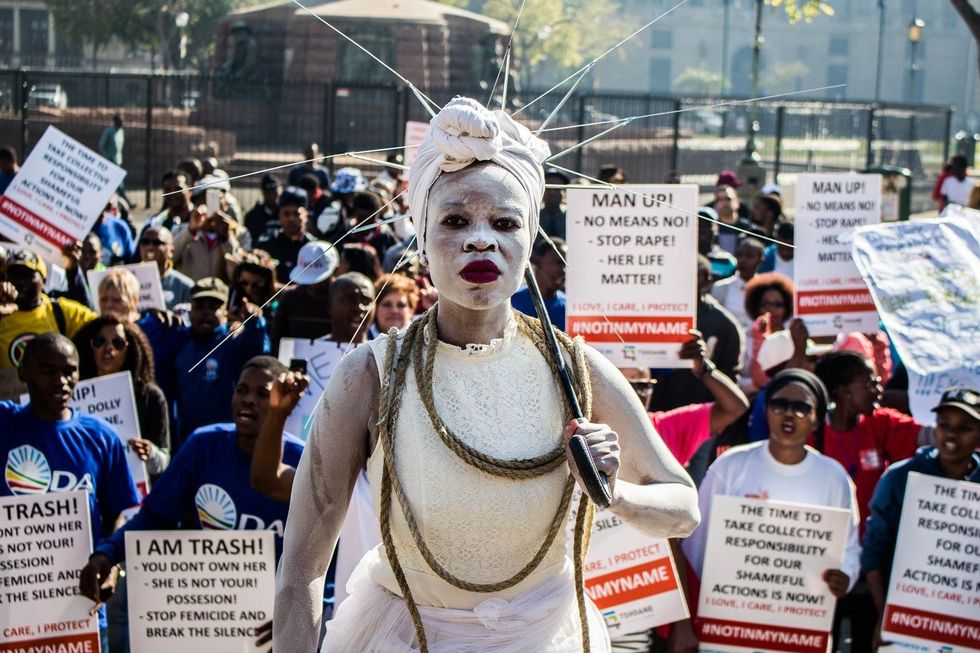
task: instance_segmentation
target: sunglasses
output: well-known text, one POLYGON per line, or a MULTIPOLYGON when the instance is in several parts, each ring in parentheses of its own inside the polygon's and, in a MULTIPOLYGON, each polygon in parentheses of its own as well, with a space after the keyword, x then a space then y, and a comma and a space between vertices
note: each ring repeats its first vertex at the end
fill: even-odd
POLYGON ((790 412, 795 416, 801 418, 808 418, 816 408, 808 402, 797 400, 793 401, 783 398, 774 398, 769 401, 767 408, 775 414, 780 415, 790 412))
POLYGON ((652 393, 655 383, 654 381, 629 381, 630 384, 634 391, 640 394, 647 394, 652 393))
POLYGON ((124 350, 127 346, 126 340, 118 336, 114 336, 108 339, 101 335, 97 335, 92 338, 91 343, 92 347, 96 349, 104 348, 108 343, 115 349, 120 351, 124 350))
POLYGON ((140 246, 148 246, 159 247, 168 244, 163 241, 158 239, 154 240, 146 239, 142 239, 139 243, 140 246))

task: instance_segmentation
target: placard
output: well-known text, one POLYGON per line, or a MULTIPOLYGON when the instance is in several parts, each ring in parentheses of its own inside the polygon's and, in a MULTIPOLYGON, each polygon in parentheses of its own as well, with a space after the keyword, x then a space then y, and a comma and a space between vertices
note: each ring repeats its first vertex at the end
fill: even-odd
POLYGON ((143 653, 242 653, 269 649, 256 647, 257 629, 272 619, 275 590, 275 543, 272 531, 126 531, 125 537, 128 583, 129 629, 131 650, 143 653))
POLYGON ((607 510, 597 512, 590 541, 589 555, 584 571, 586 592, 602 613, 611 637, 615 638, 688 618, 689 614, 678 580, 678 574, 666 539, 655 539, 644 535, 607 510))
MULTIPOLYGON (((101 418, 112 426, 126 450, 127 465, 141 497, 145 497, 150 489, 145 464, 129 446, 128 440, 141 438, 131 375, 128 371, 113 374, 80 381, 73 392, 70 406, 86 414, 101 418)), ((23 394, 20 398, 20 403, 26 405, 30 402, 29 395, 23 394)))
POLYGON ((71 492, 28 494, 0 498, 0 653, 39 651, 76 651, 80 653, 99 653, 98 615, 90 615, 92 602, 79 594, 79 572, 87 563, 92 547, 88 496, 84 490, 71 492))
POLYGON ((601 189, 570 189, 567 194, 567 236, 569 264, 566 273, 566 329, 571 336, 579 335, 619 367, 690 368, 693 362, 679 359, 680 346, 690 338, 689 332, 695 326, 697 303, 697 187, 692 185, 630 185, 621 190, 601 189))
POLYGON ((740 497, 716 496, 713 501, 707 536, 696 626, 701 651, 757 651, 805 653, 827 653, 836 601, 822 577, 825 570, 841 568, 852 516, 849 510, 740 497))
POLYGON ((920 423, 934 425, 936 416, 930 410, 937 405, 943 392, 952 387, 978 387, 980 383, 980 319, 980 223, 980 212, 960 208, 942 218, 885 224, 858 229, 850 240, 854 259, 873 297, 882 321, 909 374, 909 401, 912 414, 920 423))
POLYGON ((87 272, 87 279, 93 297, 97 297, 99 284, 109 271, 119 268, 130 271, 137 279, 140 285, 139 300, 137 310, 141 312, 151 309, 166 310, 158 265, 153 262, 139 263, 113 267, 100 270, 91 270, 87 272))
POLYGON ((881 218, 881 174, 799 174, 796 190, 795 241, 797 245, 794 259, 795 313, 804 320, 811 336, 825 336, 855 331, 869 333, 878 331, 878 318, 872 298, 852 259, 850 246, 840 238, 858 227, 879 223, 881 218))
POLYGON ((405 125, 405 135, 404 140, 405 148, 403 152, 403 165, 407 167, 411 167, 417 157, 418 147, 429 133, 430 127, 429 123, 416 121, 407 121, 405 125))
POLYGON ((50 263, 60 263, 62 247, 80 240, 89 232, 125 176, 124 170, 54 127, 49 125, 0 199, 0 233, 18 244, 29 247, 50 263))
POLYGON ((306 442, 317 402, 338 363, 350 345, 322 339, 315 340, 288 338, 280 339, 278 358, 282 363, 288 366, 292 358, 299 358, 307 361, 307 375, 311 384, 286 422, 286 431, 306 442))
POLYGON ((935 651, 980 652, 980 484, 913 473, 909 474, 893 560, 882 627, 882 638, 906 649, 935 651))

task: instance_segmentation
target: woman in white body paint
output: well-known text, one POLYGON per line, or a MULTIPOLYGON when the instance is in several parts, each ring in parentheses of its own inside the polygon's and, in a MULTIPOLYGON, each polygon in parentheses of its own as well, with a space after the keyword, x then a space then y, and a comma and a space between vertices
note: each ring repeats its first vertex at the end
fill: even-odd
POLYGON ((653 537, 685 537, 699 521, 695 487, 658 437, 631 387, 615 367, 595 351, 565 339, 566 352, 591 421, 572 422, 545 354, 539 349, 540 325, 513 314, 508 300, 521 284, 537 225, 547 146, 501 112, 491 112, 472 100, 457 97, 438 114, 410 172, 409 203, 418 228, 419 250, 427 259, 440 302, 406 330, 376 340, 344 357, 328 384, 292 487, 291 507, 278 579, 274 628, 275 651, 314 652, 320 627, 323 579, 359 472, 366 468, 385 543, 364 556, 348 586, 351 594, 328 625, 322 651, 402 653, 412 651, 609 651, 608 633, 595 606, 580 591, 564 530, 578 470, 567 464, 565 446, 572 434, 584 435, 597 468, 609 478, 613 513, 653 537), (486 468, 535 469, 497 473, 486 468))

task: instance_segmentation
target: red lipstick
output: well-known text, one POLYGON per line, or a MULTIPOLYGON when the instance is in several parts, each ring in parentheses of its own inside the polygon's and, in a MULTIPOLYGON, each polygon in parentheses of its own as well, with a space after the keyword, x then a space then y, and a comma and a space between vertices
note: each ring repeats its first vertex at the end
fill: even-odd
POLYGON ((494 281, 499 277, 501 273, 499 269, 492 261, 486 260, 477 260, 466 265, 459 273, 462 278, 467 282, 477 284, 490 283, 494 281))

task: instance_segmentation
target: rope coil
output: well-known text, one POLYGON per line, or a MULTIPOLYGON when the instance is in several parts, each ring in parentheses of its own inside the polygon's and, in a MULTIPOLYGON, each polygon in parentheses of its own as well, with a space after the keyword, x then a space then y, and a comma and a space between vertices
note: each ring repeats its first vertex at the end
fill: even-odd
MULTIPOLYGON (((557 470, 565 461, 564 445, 560 444, 550 452, 529 459, 515 460, 499 459, 474 449, 461 440, 442 420, 435 407, 432 381, 438 342, 436 327, 436 306, 407 327, 399 353, 397 329, 390 330, 384 360, 383 380, 380 399, 379 437, 383 448, 383 464, 381 488, 380 524, 384 549, 412 620, 421 653, 427 653, 428 647, 424 626, 397 554, 391 529, 391 500, 394 493, 415 545, 426 563, 439 577, 456 587, 473 592, 489 593, 513 587, 529 576, 540 564, 565 522, 575 487, 574 478, 569 474, 565 483, 560 503, 544 540, 532 559, 510 578, 494 583, 474 583, 455 576, 438 561, 427 545, 397 475, 394 456, 395 426, 409 367, 414 367, 416 385, 433 427, 443 443, 465 463, 493 476, 515 479, 535 478, 557 470)), ((594 510, 587 494, 583 493, 577 509, 574 538, 574 571, 576 595, 582 631, 583 650, 588 653, 591 649, 584 590, 584 567, 594 510)), ((588 369, 581 343, 555 328, 556 337, 573 360, 576 391, 586 416, 591 416, 592 400, 588 369)), ((558 367, 548 354, 540 321, 514 312, 520 333, 530 339, 544 356, 554 377, 558 379, 558 367)), ((566 401, 562 405, 566 420, 571 420, 571 410, 566 401)))

